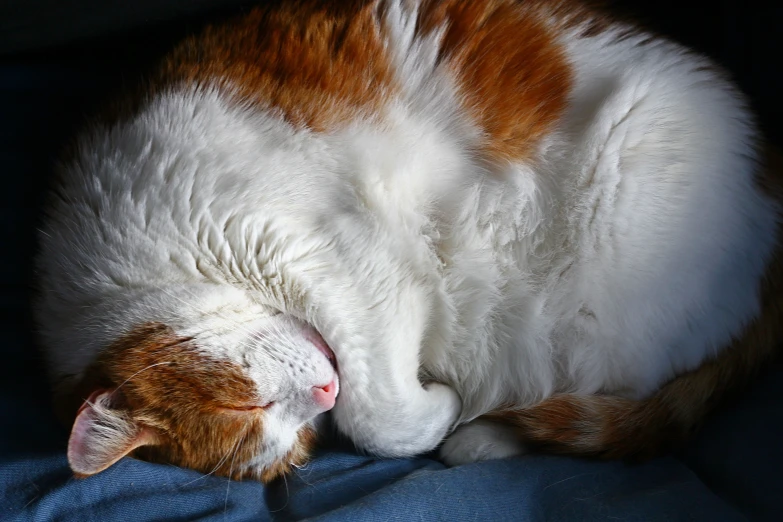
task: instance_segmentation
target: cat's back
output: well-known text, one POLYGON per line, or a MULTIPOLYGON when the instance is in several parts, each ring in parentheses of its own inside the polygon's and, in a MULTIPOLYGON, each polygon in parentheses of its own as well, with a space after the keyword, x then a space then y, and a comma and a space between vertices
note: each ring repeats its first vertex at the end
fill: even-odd
POLYGON ((744 96, 733 86, 726 73, 708 59, 663 38, 617 22, 589 35, 573 30, 561 33, 558 40, 569 59, 571 78, 567 107, 551 136, 552 144, 543 155, 546 167, 560 189, 560 212, 553 213, 544 254, 549 267, 542 293, 549 310, 550 338, 560 363, 560 390, 593 393, 602 391, 642 398, 676 375, 695 368, 727 346, 760 311, 759 297, 765 272, 776 247, 781 202, 763 186, 759 152, 764 145, 744 96))

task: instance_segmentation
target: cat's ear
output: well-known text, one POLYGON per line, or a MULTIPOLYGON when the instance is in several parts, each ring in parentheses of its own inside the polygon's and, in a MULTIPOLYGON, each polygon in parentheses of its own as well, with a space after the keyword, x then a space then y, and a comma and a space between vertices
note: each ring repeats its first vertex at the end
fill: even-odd
POLYGON ((107 468, 138 447, 157 444, 156 434, 150 429, 136 423, 127 412, 112 407, 112 394, 114 390, 96 390, 85 402, 77 414, 70 436, 67 455, 70 466, 77 477, 86 477, 97 473, 107 468))

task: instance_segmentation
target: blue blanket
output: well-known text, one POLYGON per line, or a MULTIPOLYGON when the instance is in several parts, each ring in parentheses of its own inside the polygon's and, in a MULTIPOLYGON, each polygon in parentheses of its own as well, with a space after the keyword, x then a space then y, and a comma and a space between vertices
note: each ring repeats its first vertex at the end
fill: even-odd
POLYGON ((448 469, 433 459, 380 460, 357 455, 346 448, 331 448, 295 474, 266 488, 254 482, 235 482, 170 466, 151 464, 127 458, 100 475, 85 479, 73 479, 64 456, 68 433, 54 421, 27 314, 29 265, 42 186, 54 149, 71 130, 86 99, 100 87, 100 76, 93 69, 43 63, 35 66, 5 65, 0 68, 0 163, 3 167, 0 214, 0 358, 0 520, 97 520, 333 520, 337 521, 448 520, 548 520, 696 521, 777 520, 778 497, 783 490, 783 449, 779 435, 783 426, 783 401, 779 384, 783 369, 773 367, 739 403, 732 405, 708 424, 702 436, 681 454, 636 466, 545 456, 529 456, 448 469))
POLYGON ((627 467, 620 464, 598 464, 541 456, 506 460, 446 469, 434 460, 424 459, 381 461, 341 451, 325 453, 289 479, 264 489, 259 483, 230 481, 164 465, 153 465, 127 458, 99 476, 83 480, 71 479, 62 450, 48 454, 12 458, 1 464, 0 481, 6 489, 3 516, 13 515, 21 520, 299 520, 306 519, 327 521, 492 520, 568 521, 581 520, 663 521, 680 520, 729 521, 744 520, 739 512, 714 495, 690 470, 673 459, 663 459, 642 467, 627 467))

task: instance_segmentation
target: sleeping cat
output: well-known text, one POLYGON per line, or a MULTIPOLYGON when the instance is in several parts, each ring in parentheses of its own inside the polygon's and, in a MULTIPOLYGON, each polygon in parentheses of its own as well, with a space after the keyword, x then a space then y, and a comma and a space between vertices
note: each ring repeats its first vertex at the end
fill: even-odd
POLYGON ((268 481, 306 462, 325 412, 360 451, 401 458, 435 449, 449 465, 521 454, 533 448, 575 455, 621 458, 655 455, 687 437, 728 388, 747 380, 771 354, 782 332, 777 182, 759 155, 760 140, 743 98, 707 59, 570 0, 380 0, 271 2, 189 39, 173 50, 138 92, 80 137, 60 173, 40 236, 38 322, 61 409, 72 424, 67 458, 78 477, 97 473, 129 454, 227 476, 268 481))

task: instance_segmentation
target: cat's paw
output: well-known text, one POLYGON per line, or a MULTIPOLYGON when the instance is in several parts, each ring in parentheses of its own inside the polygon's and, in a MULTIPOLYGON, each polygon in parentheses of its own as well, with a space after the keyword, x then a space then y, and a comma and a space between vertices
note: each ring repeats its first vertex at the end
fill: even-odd
POLYGON ((439 451, 439 457, 446 465, 455 466, 479 461, 499 459, 525 454, 527 449, 519 437, 511 427, 488 421, 476 420, 462 426, 449 436, 439 451))
POLYGON ((387 396, 386 401, 379 401, 377 397, 360 401, 346 401, 352 396, 343 394, 342 401, 331 411, 337 428, 350 438, 359 449, 383 457, 409 457, 430 451, 437 447, 450 432, 461 412, 462 404, 458 393, 451 387, 438 383, 431 383, 426 385, 406 388, 405 392, 392 397, 387 396))
POLYGON ((403 457, 411 456, 428 452, 436 448, 452 430, 462 410, 462 403, 459 394, 451 387, 442 383, 432 382, 422 386, 405 398, 405 403, 401 411, 407 410, 406 418, 398 420, 394 425, 386 425, 387 436, 383 442, 384 447, 375 453, 403 457))
POLYGON ((462 411, 462 401, 455 389, 448 385, 436 382, 431 382, 424 385, 423 387, 426 392, 426 399, 429 412, 426 414, 441 421, 435 423, 444 427, 443 437, 454 425, 462 411))
POLYGON ((462 401, 455 389, 448 385, 436 382, 430 382, 423 386, 425 394, 419 401, 420 405, 416 408, 417 418, 416 423, 420 426, 419 431, 416 453, 424 453, 435 449, 452 431, 462 410, 462 401))

